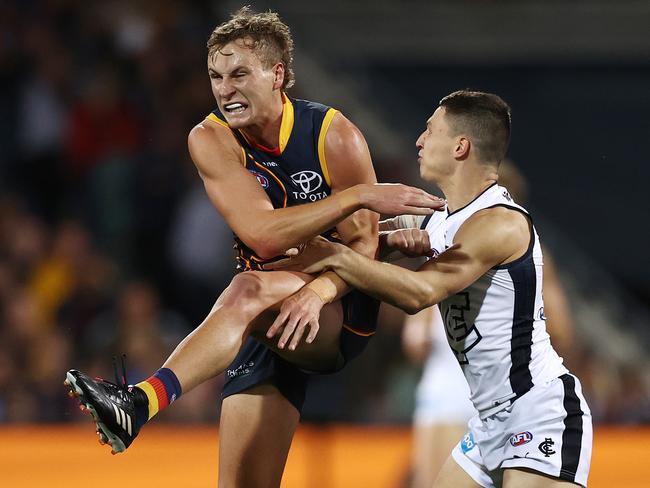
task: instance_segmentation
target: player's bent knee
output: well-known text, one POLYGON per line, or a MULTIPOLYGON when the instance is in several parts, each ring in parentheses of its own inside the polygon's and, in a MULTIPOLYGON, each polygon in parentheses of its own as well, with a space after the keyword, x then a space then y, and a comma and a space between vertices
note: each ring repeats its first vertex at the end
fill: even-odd
POLYGON ((235 308, 242 311, 247 311, 258 312, 267 306, 264 302, 264 290, 266 286, 266 280, 262 277, 260 272, 243 272, 235 276, 229 285, 219 298, 217 302, 217 306, 224 307, 235 308))

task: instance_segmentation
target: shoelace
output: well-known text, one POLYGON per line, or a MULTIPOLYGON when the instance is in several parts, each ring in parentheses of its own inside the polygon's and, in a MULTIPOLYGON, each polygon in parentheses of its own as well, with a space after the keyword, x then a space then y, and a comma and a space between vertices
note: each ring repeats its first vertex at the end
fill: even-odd
POLYGON ((117 361, 117 356, 113 355, 112 358, 114 372, 116 381, 116 385, 124 391, 128 391, 127 376, 125 361, 126 361, 126 354, 122 354, 121 359, 122 373, 121 378, 118 372, 117 361))

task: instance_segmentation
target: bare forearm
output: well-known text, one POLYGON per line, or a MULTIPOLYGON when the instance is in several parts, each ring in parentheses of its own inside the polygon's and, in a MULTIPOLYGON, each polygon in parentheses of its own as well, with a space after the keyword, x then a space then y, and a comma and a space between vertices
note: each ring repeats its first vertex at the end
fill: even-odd
POLYGON ((270 210, 259 215, 256 225, 247 231, 248 236, 239 232, 239 237, 262 257, 272 257, 327 230, 362 208, 379 213, 405 213, 423 215, 428 215, 434 210, 444 207, 444 201, 428 194, 422 190, 398 184, 377 184, 361 183, 350 187, 323 200, 303 206, 270 210))
MULTIPOLYGON (((317 293, 324 303, 330 303, 339 299, 351 291, 353 287, 349 285, 338 275, 332 271, 326 271, 306 286, 310 288, 317 293)), ((372 236, 367 236, 364 238, 357 239, 347 244, 349 248, 366 257, 373 257, 377 249, 377 240, 372 236)))
POLYGON ((438 290, 421 277, 415 272, 399 267, 373 260, 354 252, 344 252, 334 257, 331 262, 330 268, 346 282, 353 287, 381 300, 396 306, 410 313, 414 313, 436 302, 441 298, 438 290))
MULTIPOLYGON (((249 237, 253 244, 249 245, 263 258, 268 258, 276 256, 330 229, 362 207, 361 198, 357 189, 353 187, 321 200, 309 204, 271 210, 260 218, 260 222, 255 228, 255 234, 249 237), (255 241, 260 243, 255 245, 255 241)), ((245 242, 247 237, 240 236, 245 242)))
POLYGON ((334 271, 326 271, 311 282, 305 286, 315 292, 325 304, 333 302, 348 293, 352 288, 340 277, 334 271))

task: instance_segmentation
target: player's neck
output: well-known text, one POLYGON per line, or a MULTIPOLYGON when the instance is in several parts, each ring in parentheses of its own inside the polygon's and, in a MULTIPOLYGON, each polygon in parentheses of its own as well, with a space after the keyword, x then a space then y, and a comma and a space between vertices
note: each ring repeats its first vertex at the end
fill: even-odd
POLYGON ((280 132, 283 114, 283 104, 282 99, 279 95, 266 112, 259 118, 259 122, 242 129, 248 140, 253 142, 270 150, 277 148, 279 144, 280 132))
POLYGON ((453 175, 445 182, 440 182, 439 186, 443 193, 448 203, 448 211, 452 212, 467 205, 483 192, 497 181, 497 175, 495 171, 487 170, 472 172, 459 172, 453 175))

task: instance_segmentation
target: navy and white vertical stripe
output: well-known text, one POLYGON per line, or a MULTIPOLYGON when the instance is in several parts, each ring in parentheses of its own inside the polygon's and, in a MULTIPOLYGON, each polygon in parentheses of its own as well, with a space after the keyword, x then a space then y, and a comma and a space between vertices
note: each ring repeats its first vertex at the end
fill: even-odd
POLYGON ((529 365, 531 360, 534 325, 536 282, 536 274, 533 260, 531 255, 519 265, 508 270, 514 287, 514 307, 512 325, 511 349, 510 353, 511 365, 509 379, 512 390, 518 398, 533 387, 532 377, 529 365))
POLYGON ((562 435, 561 462, 561 467, 559 475, 560 479, 584 484, 588 473, 591 453, 592 425, 590 419, 590 414, 576 378, 570 374, 566 374, 559 377, 563 384, 564 394, 563 407, 567 414, 564 420, 564 431, 562 435))

